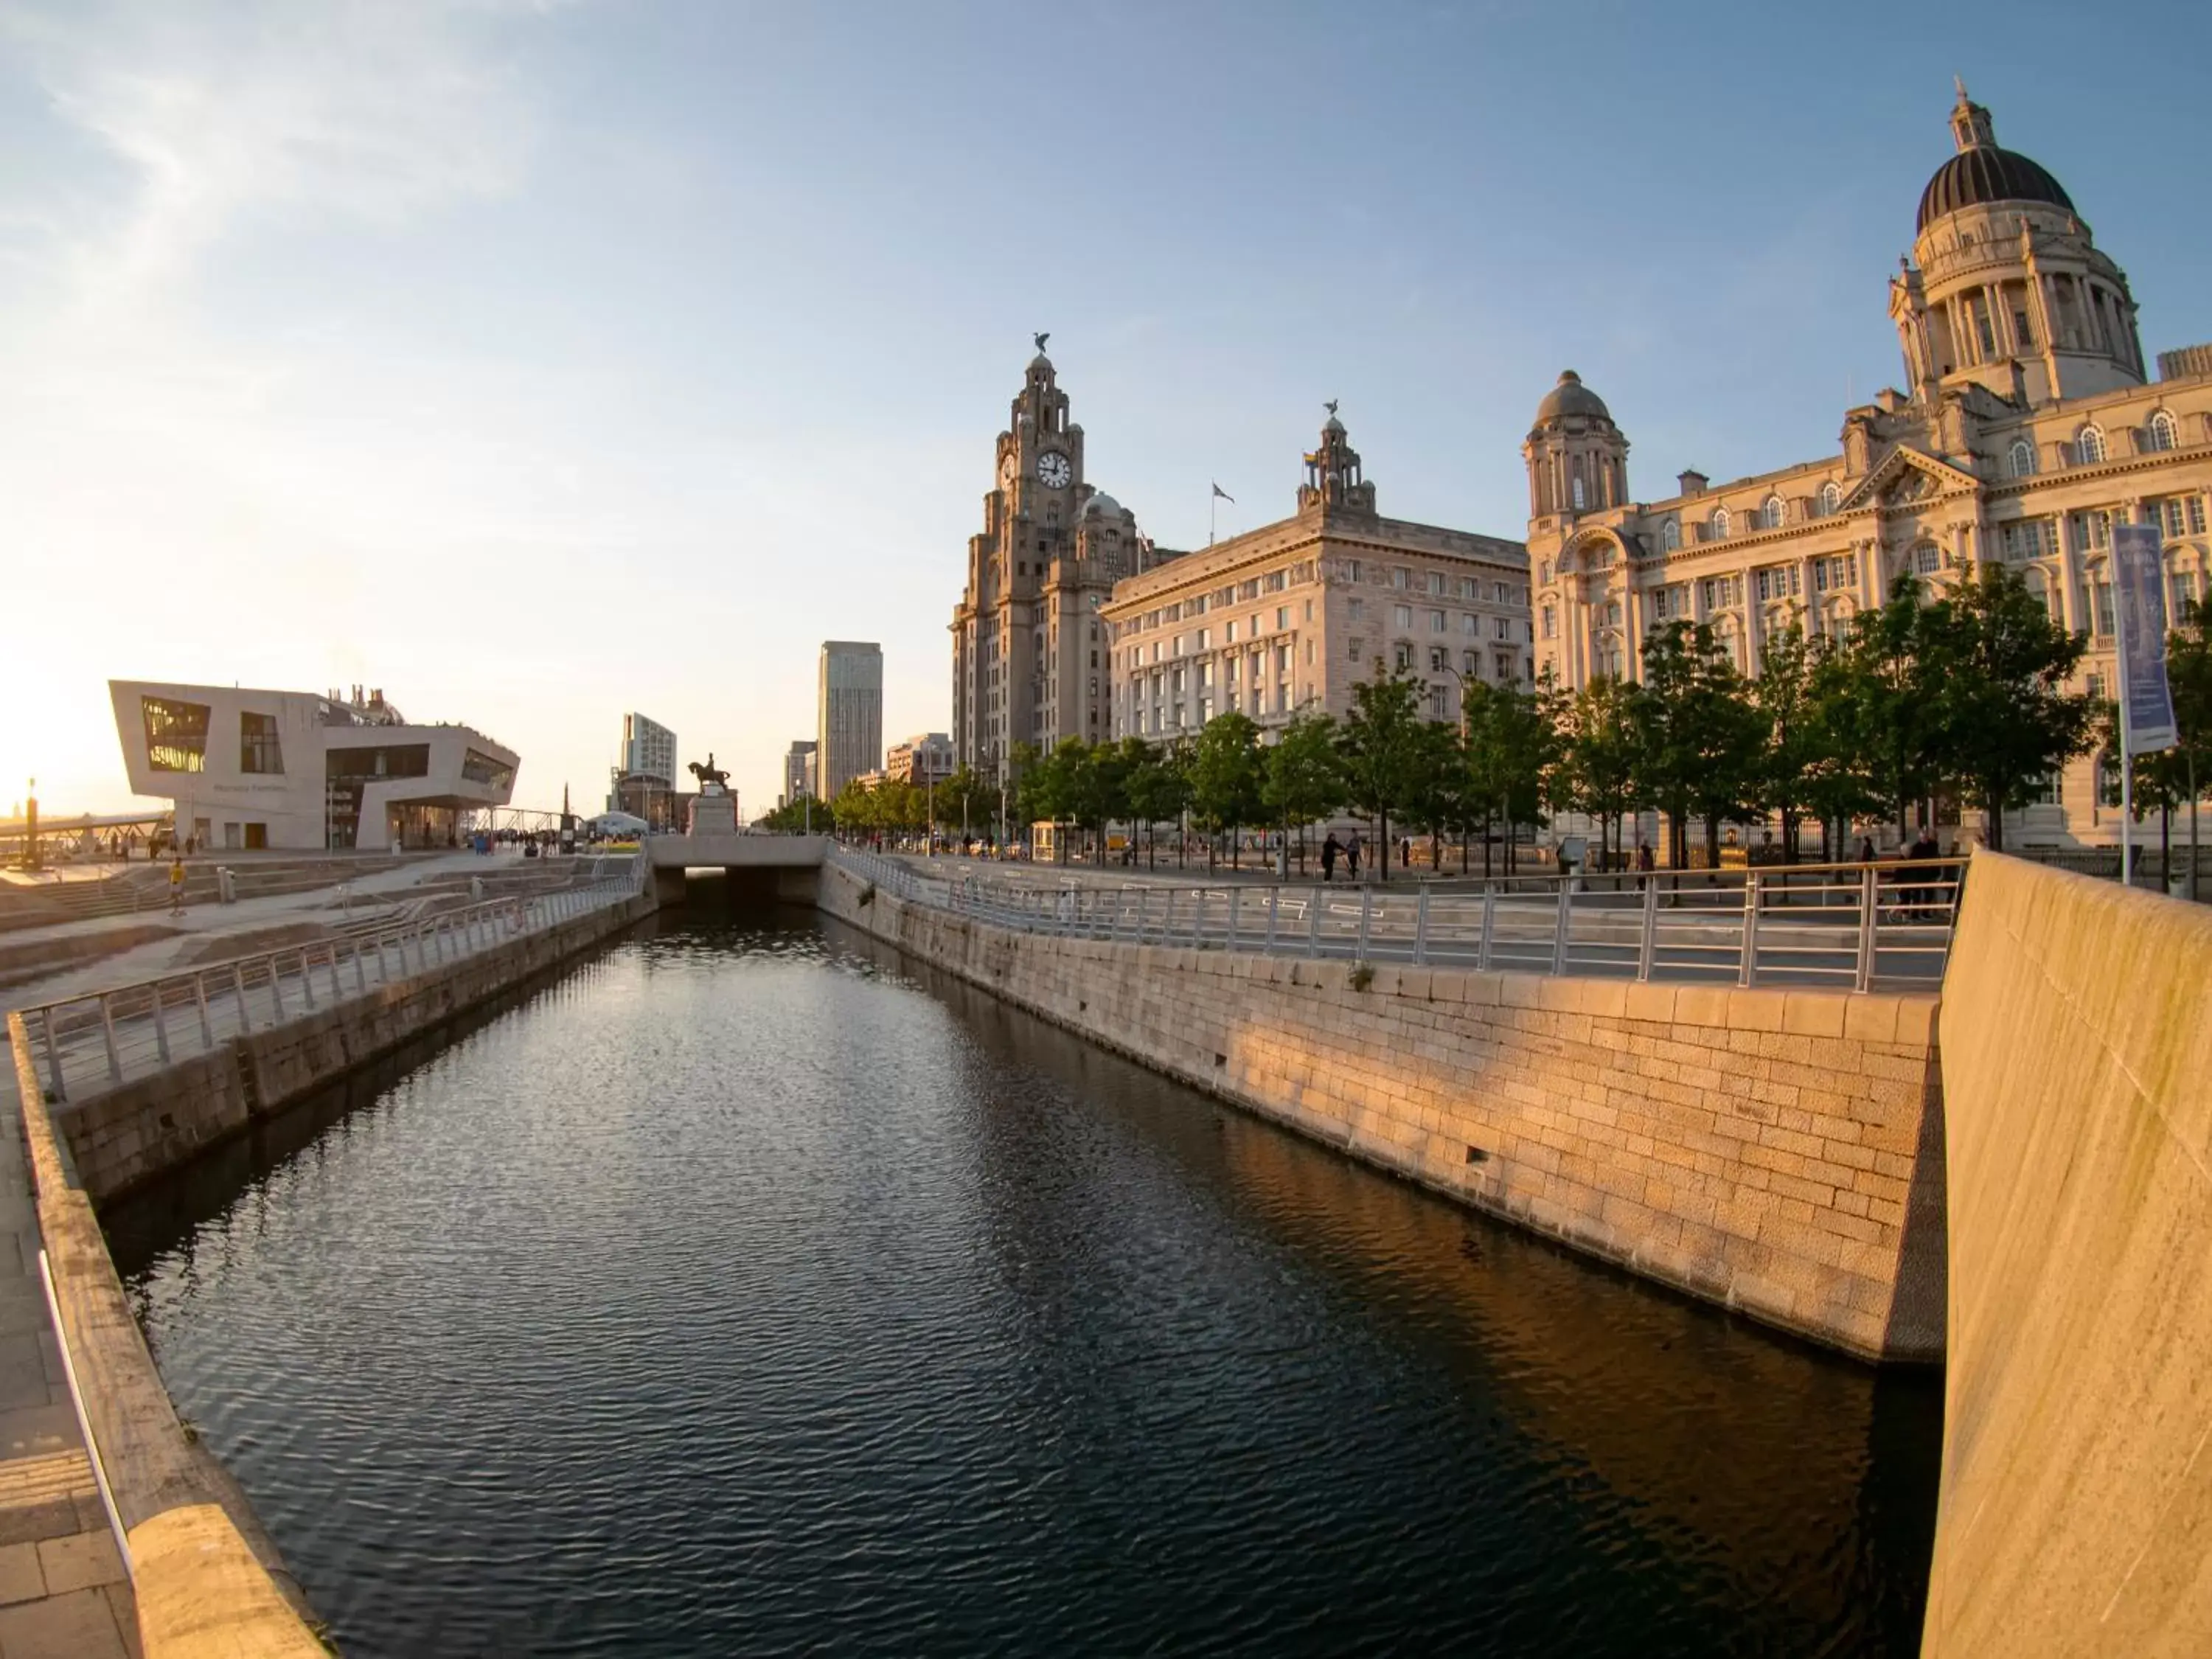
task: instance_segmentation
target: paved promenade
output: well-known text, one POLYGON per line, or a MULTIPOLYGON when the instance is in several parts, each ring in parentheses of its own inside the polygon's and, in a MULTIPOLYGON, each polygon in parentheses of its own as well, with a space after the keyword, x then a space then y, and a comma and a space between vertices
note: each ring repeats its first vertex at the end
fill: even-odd
POLYGON ((41 1243, 24 1160, 20 1106, 10 1087, 0 1090, 0 1659, 118 1659, 139 1653, 132 1593, 93 1477, 52 1328, 38 1266, 41 1243))

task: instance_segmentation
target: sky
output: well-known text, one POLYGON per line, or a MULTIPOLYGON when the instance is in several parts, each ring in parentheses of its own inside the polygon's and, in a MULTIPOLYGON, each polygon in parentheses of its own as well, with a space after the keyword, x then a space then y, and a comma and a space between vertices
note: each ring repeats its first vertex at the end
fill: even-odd
POLYGON ((1168 546, 1203 544, 1214 480, 1224 535, 1284 516, 1332 398, 1390 515, 1518 538, 1528 510, 1519 443, 1561 368, 1577 368, 1631 438, 1631 494, 1660 499, 1686 466, 1728 479, 1833 452, 1844 410, 1901 377, 1885 297, 1923 183, 1947 155, 1954 73, 1993 111, 1999 140, 2051 167, 2134 287, 2148 351, 2212 340, 2212 229, 2200 188, 2212 111, 2158 70, 2212 56, 2212 7, 2148 1, 2106 15, 2069 5, 1925 9, 1905 21, 1800 5, 1447 3, 653 0, 0 1, 0 809, 35 775, 50 815, 131 805, 105 685, 110 677, 306 689, 378 685, 413 719, 466 721, 521 753, 517 805, 597 804, 629 709, 675 727, 683 762, 715 753, 750 812, 773 804, 788 741, 811 735, 820 641, 882 642, 887 741, 949 723, 949 621, 1033 331, 1046 331, 1095 483, 1168 546))

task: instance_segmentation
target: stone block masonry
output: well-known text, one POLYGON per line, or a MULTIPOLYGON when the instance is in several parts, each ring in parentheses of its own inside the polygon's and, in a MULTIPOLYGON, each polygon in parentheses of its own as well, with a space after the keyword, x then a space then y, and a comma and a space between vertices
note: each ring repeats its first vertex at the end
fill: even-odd
POLYGON ((432 968, 235 1040, 212 1054, 193 1057, 105 1092, 53 1108, 56 1130, 66 1139, 83 1191, 97 1203, 188 1161, 208 1146, 245 1129, 254 1118, 283 1109, 363 1064, 415 1039, 635 923, 655 908, 650 893, 519 937, 490 950, 432 968))
POLYGON ((820 904, 829 913, 1081 1035, 1356 1156, 1655 1280, 1865 1359, 1933 1360, 1942 1354, 1945 1299, 1942 1101, 1932 998, 1629 982, 1309 960, 1024 934, 895 897, 833 865, 822 872, 820 904))

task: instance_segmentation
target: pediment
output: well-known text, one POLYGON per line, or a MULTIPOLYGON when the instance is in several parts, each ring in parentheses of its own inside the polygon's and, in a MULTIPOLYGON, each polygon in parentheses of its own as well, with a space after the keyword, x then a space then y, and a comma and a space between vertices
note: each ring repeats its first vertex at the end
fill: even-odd
POLYGON ((1893 447, 1841 501, 1838 511, 1849 512, 1872 505, 1903 507, 1943 495, 1978 489, 1980 482, 1972 474, 1914 447, 1900 444, 1893 447))

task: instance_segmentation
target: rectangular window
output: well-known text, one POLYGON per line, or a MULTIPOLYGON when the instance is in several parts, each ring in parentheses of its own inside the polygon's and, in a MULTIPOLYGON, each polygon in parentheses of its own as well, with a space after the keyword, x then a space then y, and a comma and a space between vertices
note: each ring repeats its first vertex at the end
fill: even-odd
POLYGON ((200 773, 205 771, 205 748, 210 714, 209 705, 143 696, 142 713, 150 767, 155 772, 200 773))
POLYGON ((326 776, 331 779, 358 779, 387 777, 422 777, 428 775, 428 744, 332 749, 326 752, 326 776))
POLYGON ((1195 649, 1201 652, 1208 650, 1210 643, 1210 629, 1200 629, 1196 631, 1195 649))
POLYGON ((1277 665, 1279 673, 1286 674, 1290 672, 1292 658, 1291 647, 1286 644, 1277 648, 1277 665))
POLYGON ((1225 643, 1233 644, 1237 641, 1237 622, 1232 619, 1224 624, 1224 636, 1225 643))
POLYGON ((1364 647, 1363 640, 1355 637, 1348 640, 1347 644, 1348 659, 1356 665, 1364 660, 1364 647))
POLYGON ((1443 684, 1432 684, 1430 689, 1430 702, 1431 717, 1440 720, 1448 718, 1447 698, 1447 687, 1443 684))
POLYGON ((1494 638, 1499 641, 1510 641, 1513 636, 1511 618, 1500 617, 1494 619, 1494 638))
POLYGON ((1547 640, 1556 637, 1556 612, 1554 608, 1547 605, 1542 609, 1542 636, 1547 640))
POLYGON ((251 775, 283 775, 283 768, 276 720, 273 715, 243 711, 240 715, 240 773, 251 775))
POLYGON ((1433 610, 1429 612, 1430 630, 1434 634, 1442 634, 1447 630, 1447 617, 1445 611, 1439 610, 1433 610))
POLYGON ((1400 670, 1409 670, 1412 665, 1412 647, 1408 644, 1401 642, 1395 649, 1395 666, 1400 670))
POLYGON ((2074 514, 2072 517, 2075 546, 2077 552, 2106 548, 2110 544, 2111 514, 2105 509, 2074 514))
POLYGON ((1275 627, 1279 631, 1288 629, 1291 625, 1290 611, 1287 606, 1276 609, 1275 627))
POLYGON ((1363 570, 1362 562, 1357 559, 1346 562, 1346 570, 1347 581, 1358 583, 1363 580, 1363 570))
POLYGON ((1477 635, 1480 632, 1480 618, 1472 613, 1462 613, 1460 617, 1460 630, 1464 635, 1477 635))
POLYGON ((1393 607, 1393 623, 1398 628, 1403 629, 1410 629, 1412 625, 1412 611, 1410 607, 1403 605, 1393 607))
POLYGON ((1431 571, 1426 574, 1425 591, 1432 596, 1443 596, 1446 591, 1446 579, 1442 573, 1431 571))
POLYGON ((1410 572, 1405 568, 1400 567, 1392 568, 1390 574, 1390 585, 1395 588, 1404 589, 1408 586, 1410 572))
POLYGON ((1446 649, 1440 647, 1432 647, 1429 653, 1429 665, 1431 672, 1443 672, 1448 665, 1449 654, 1446 649))

